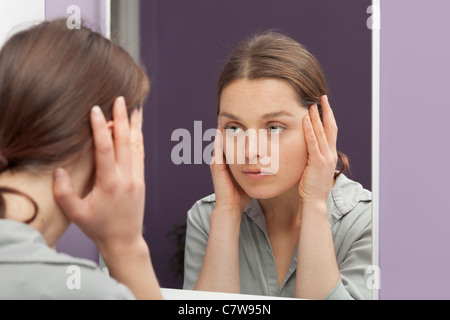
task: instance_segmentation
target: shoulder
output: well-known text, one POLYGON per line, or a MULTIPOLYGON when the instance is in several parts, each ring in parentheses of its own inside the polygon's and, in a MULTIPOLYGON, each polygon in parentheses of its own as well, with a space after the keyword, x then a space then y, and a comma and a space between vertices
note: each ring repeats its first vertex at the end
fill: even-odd
POLYGON ((198 204, 206 204, 204 205, 211 204, 215 204, 215 194, 210 194, 212 195, 209 195, 201 199, 196 202, 198 204))
POLYGON ((330 222, 331 226, 335 225, 338 221, 345 220, 346 222, 351 224, 357 220, 363 220, 362 223, 366 226, 371 223, 372 211, 372 193, 368 190, 363 188, 361 184, 348 178, 343 174, 338 177, 335 185, 332 190, 328 201, 328 205, 330 209, 330 222))
POLYGON ((72 264, 66 263, 61 264, 47 263, 13 264, 1 264, 0 269, 2 274, 0 277, 0 282, 5 290, 0 295, 1 299, 38 300, 130 300, 135 298, 129 289, 108 276, 98 269, 76 261, 71 261, 72 264))
POLYGON ((135 298, 132 292, 124 285, 118 282, 102 271, 96 266, 87 266, 82 262, 76 262, 75 264, 68 265, 64 265, 63 268, 66 273, 62 275, 66 285, 62 294, 64 299, 103 300, 134 300, 135 298))
POLYGON ((211 194, 195 202, 191 208, 188 212, 188 216, 194 216, 198 217, 209 218, 215 206, 215 194, 211 194))
POLYGON ((333 236, 336 257, 340 267, 356 270, 356 268, 365 268, 370 265, 372 254, 372 196, 371 192, 363 188, 361 184, 350 179, 344 176, 340 176, 331 193, 329 201, 332 203, 329 212, 330 223, 333 236))
POLYGON ((124 286, 102 272, 95 262, 87 260, 76 258, 66 254, 59 253, 47 246, 41 234, 27 225, 12 221, 2 220, 0 224, 0 285, 3 289, 0 293, 0 298, 9 299, 36 299, 40 300, 55 299, 61 300, 70 299, 81 299, 85 300, 98 299, 134 299, 132 293, 124 286))
POLYGON ((111 278, 92 263, 86 264, 86 262, 74 259, 58 264, 50 263, 36 263, 25 266, 17 265, 12 278, 17 281, 24 281, 22 290, 16 290, 16 295, 20 300, 25 298, 45 300, 133 300, 134 296, 130 290, 124 285, 111 278))
POLYGON ((215 194, 211 194, 195 202, 187 214, 188 215, 187 220, 188 228, 193 225, 197 225, 202 229, 209 231, 210 225, 210 218, 211 214, 214 209, 215 205, 215 194))

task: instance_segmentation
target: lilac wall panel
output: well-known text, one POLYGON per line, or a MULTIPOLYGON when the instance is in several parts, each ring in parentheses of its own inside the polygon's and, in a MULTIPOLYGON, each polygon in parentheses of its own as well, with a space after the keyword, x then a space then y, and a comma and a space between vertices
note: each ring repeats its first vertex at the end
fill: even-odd
POLYGON ((448 230, 450 223, 450 212, 448 203, 450 174, 448 163, 450 157, 449 136, 450 103, 446 97, 450 83, 450 51, 448 13, 450 9, 450 0, 397 0, 393 1, 381 1, 381 84, 380 117, 380 237, 381 299, 450 299, 450 234, 448 230))
POLYGON ((46 0, 46 19, 51 20, 57 18, 71 16, 67 12, 67 8, 72 5, 77 5, 80 9, 81 16, 88 26, 96 31, 100 31, 101 19, 101 4, 105 1, 95 0, 46 0))

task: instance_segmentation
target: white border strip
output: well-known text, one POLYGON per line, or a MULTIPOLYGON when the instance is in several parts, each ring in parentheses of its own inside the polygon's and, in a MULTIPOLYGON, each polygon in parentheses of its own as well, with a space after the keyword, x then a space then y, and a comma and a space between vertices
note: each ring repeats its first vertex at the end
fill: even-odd
MULTIPOLYGON (((373 194, 372 209, 373 216, 372 223, 373 228, 372 235, 373 242, 372 251, 372 264, 377 267, 377 275, 378 279, 377 283, 380 284, 379 253, 379 179, 380 165, 379 161, 380 157, 380 77, 380 35, 381 13, 380 0, 372 0, 373 11, 376 11, 378 21, 378 25, 372 29, 372 196, 373 194)), ((378 300, 379 298, 379 287, 375 286, 373 288, 373 299, 378 300)))
POLYGON ((102 33, 106 38, 110 39, 111 37, 111 0, 101 0, 99 1, 100 9, 100 24, 102 33))

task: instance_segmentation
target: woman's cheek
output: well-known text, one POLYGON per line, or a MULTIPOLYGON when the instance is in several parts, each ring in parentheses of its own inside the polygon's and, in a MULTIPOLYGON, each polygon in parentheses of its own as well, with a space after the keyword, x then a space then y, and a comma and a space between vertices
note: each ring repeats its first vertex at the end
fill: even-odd
POLYGON ((224 140, 224 152, 227 164, 245 164, 245 139, 242 143, 242 138, 230 135, 225 135, 224 140))
POLYGON ((227 141, 229 140, 225 138, 224 141, 224 152, 227 165, 228 164, 235 164, 236 162, 235 156, 236 156, 234 143, 230 143, 230 141, 227 141))
POLYGON ((293 142, 282 144, 284 143, 280 143, 279 152, 279 174, 285 179, 290 181, 291 183, 299 181, 302 175, 307 163, 307 155, 306 146, 303 144, 299 144, 298 141, 291 141, 293 142))

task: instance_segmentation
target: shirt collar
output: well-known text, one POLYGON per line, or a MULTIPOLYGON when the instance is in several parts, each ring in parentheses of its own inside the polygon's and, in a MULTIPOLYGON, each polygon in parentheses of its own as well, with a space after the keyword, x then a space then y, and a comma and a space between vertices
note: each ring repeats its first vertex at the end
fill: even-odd
POLYGON ((371 192, 363 188, 363 186, 359 183, 349 179, 342 173, 337 179, 334 187, 333 187, 328 200, 329 217, 331 226, 335 224, 337 221, 350 212, 356 207, 358 203, 366 201, 370 202, 372 198, 371 192))
POLYGON ((12 245, 25 242, 30 243, 36 245, 44 245, 45 241, 41 234, 38 231, 26 224, 13 220, 0 219, 0 247, 4 247, 6 245, 12 245))
POLYGON ((265 217, 263 213, 263 211, 258 200, 257 199, 253 199, 250 205, 244 210, 244 214, 247 214, 248 217, 253 220, 256 225, 266 234, 268 234, 266 224, 265 217))
POLYGON ((5 263, 41 263, 64 264, 72 264, 81 265, 92 268, 96 267, 95 263, 88 260, 75 258, 62 253, 58 253, 47 245, 44 238, 38 231, 26 224, 17 221, 11 220, 0 219, 0 264, 5 263))

